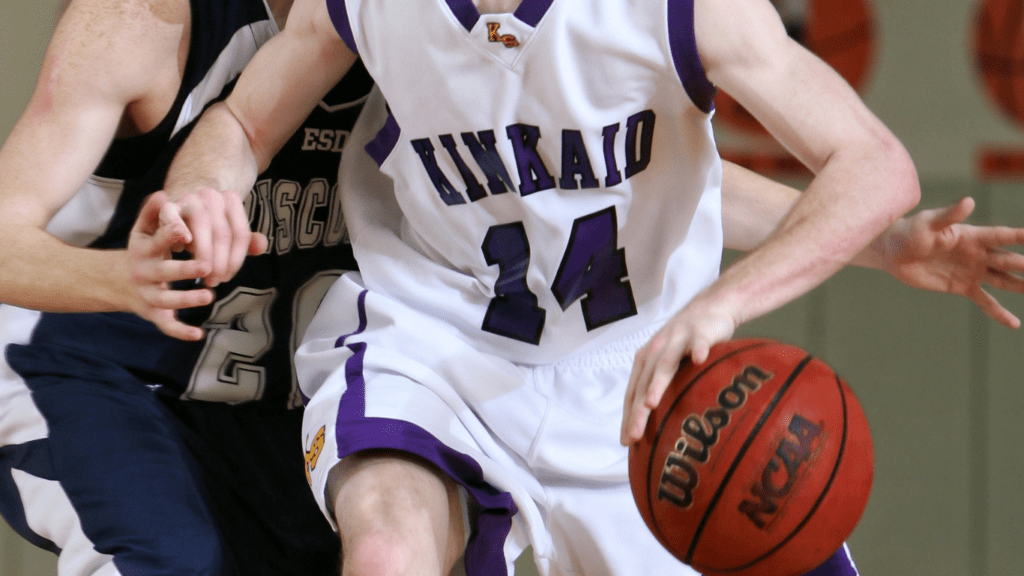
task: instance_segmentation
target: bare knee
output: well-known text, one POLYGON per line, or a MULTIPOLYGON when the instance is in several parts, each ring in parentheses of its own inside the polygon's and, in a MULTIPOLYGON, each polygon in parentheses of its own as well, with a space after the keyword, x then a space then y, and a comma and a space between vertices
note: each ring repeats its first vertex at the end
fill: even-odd
POLYGON ((462 551, 465 535, 459 491, 454 481, 425 460, 400 452, 363 452, 348 457, 331 472, 328 484, 328 501, 332 502, 342 544, 343 576, 440 576, 447 573, 462 551))

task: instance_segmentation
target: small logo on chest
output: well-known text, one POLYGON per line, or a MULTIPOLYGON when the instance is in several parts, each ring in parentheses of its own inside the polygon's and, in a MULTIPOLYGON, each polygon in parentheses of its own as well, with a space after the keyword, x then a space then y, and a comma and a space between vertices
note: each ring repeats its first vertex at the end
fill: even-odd
POLYGON ((509 34, 499 34, 500 23, 490 22, 487 25, 489 42, 500 42, 507 48, 513 48, 519 46, 519 42, 515 35, 509 34))

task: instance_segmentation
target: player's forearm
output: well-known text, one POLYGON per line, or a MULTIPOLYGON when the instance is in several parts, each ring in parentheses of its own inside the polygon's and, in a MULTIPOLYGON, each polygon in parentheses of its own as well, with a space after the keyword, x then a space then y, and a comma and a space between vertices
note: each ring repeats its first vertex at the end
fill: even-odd
POLYGON ((725 271, 709 292, 727 306, 739 322, 745 322, 778 308, 811 290, 852 260, 861 265, 874 265, 870 245, 887 227, 917 203, 919 192, 915 171, 905 151, 895 140, 882 140, 880 150, 865 152, 865 148, 855 148, 841 156, 837 155, 826 164, 768 239, 756 249, 725 271))
POLYGON ((765 241, 778 227, 794 204, 800 198, 800 191, 762 176, 728 161, 723 161, 722 196, 722 209, 724 244, 726 248, 747 252, 752 250, 765 241))
POLYGON ((175 157, 166 178, 164 187, 174 200, 176 194, 187 193, 203 187, 210 187, 219 191, 232 190, 245 194, 250 190, 260 170, 269 163, 269 158, 258 158, 245 132, 228 108, 222 104, 216 104, 206 112, 175 157))
MULTIPOLYGON (((772 180, 728 161, 723 161, 722 202, 724 240, 725 248, 748 253, 767 240, 778 227, 801 195, 800 190, 772 180)), ((853 257, 849 264, 858 266, 885 270, 886 255, 885 248, 886 240, 898 220, 853 257)))
POLYGON ((71 246, 40 230, 22 230, 7 228, 0 233, 0 303, 50 312, 85 312, 130 311, 132 290, 129 281, 127 253, 123 250, 98 250, 71 246))

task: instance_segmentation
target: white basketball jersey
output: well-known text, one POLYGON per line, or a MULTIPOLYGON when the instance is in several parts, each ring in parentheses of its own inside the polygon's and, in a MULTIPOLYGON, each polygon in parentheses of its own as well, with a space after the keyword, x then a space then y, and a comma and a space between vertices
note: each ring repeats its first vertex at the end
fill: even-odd
POLYGON ((666 320, 718 275, 722 246, 720 185, 721 169, 710 122, 714 89, 703 73, 694 41, 692 0, 523 0, 514 14, 480 14, 470 0, 387 1, 326 0, 339 34, 360 56, 386 98, 391 116, 365 149, 393 182, 393 193, 359 183, 366 176, 343 168, 345 205, 353 245, 366 287, 442 319, 480 349, 522 363, 545 363, 666 320))

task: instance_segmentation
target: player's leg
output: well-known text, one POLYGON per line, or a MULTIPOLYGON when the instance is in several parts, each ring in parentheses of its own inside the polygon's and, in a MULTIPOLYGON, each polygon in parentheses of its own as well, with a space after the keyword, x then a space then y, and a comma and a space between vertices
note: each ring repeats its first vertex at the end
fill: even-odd
POLYGON ((315 502, 303 471, 303 455, 300 448, 302 409, 287 409, 283 398, 236 405, 161 397, 164 404, 173 414, 181 436, 200 471, 200 479, 208 496, 207 503, 222 540, 224 572, 249 576, 337 576, 339 567, 339 549, 337 537, 315 502))
MULTIPOLYGON (((394 529, 380 530, 386 521, 417 527, 429 550, 418 554, 432 559, 420 567, 440 576, 464 548, 466 573, 472 576, 508 575, 526 544, 526 529, 517 519, 529 497, 504 446, 500 446, 452 384, 456 380, 488 397, 499 391, 510 393, 525 388, 521 372, 508 363, 481 354, 443 325, 392 300, 365 290, 351 274, 342 276, 326 296, 295 357, 299 380, 306 398, 302 439, 311 488, 325 516, 340 523, 344 574, 355 574, 379 561, 405 562, 406 557, 386 558, 373 552, 382 548, 412 550, 425 545, 394 529), (414 455, 420 459, 365 458, 383 451, 414 455), (395 514, 408 508, 420 510, 415 517, 395 514), (463 501, 472 506, 470 513, 460 511, 463 501), (469 531, 462 526, 467 515, 473 527, 469 531)), ((524 422, 541 418, 529 405, 521 410, 524 422)), ((509 405, 501 415, 509 419, 509 405)))
POLYGON ((335 517, 342 545, 343 575, 412 576, 445 576, 463 553, 465 537, 462 497, 454 481, 428 462, 410 454, 393 451, 363 451, 347 457, 330 472, 327 492, 328 502, 333 502, 335 517))
POLYGON ((85 379, 72 374, 99 375, 99 364, 84 357, 74 366, 48 353, 32 356, 24 351, 7 350, 9 360, 23 370, 31 364, 42 370, 68 369, 59 375, 42 375, 37 371, 18 383, 6 380, 0 384, 4 389, 29 382, 33 402, 46 425, 47 437, 0 449, 0 473, 4 515, 30 541, 59 553, 58 565, 61 576, 75 576, 80 574, 211 575, 220 573, 220 541, 207 510, 203 494, 194 479, 194 470, 169 417, 149 390, 140 383, 85 379))

